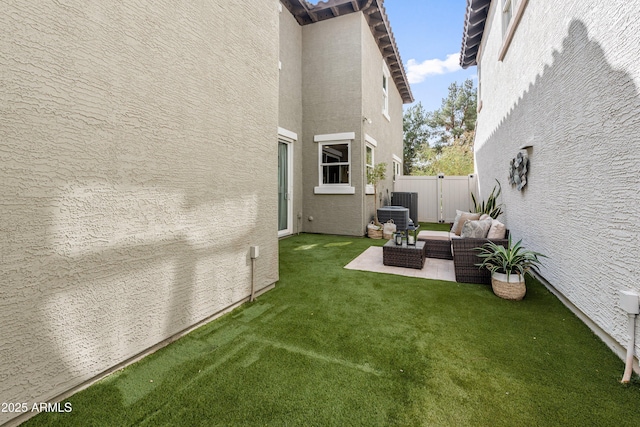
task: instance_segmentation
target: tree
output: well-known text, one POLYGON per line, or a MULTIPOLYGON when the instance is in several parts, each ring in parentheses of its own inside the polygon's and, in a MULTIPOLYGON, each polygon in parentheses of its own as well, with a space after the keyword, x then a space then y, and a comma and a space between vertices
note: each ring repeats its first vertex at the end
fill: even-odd
POLYGON ((438 149, 439 147, 457 145, 463 146, 473 144, 473 137, 475 133, 475 127, 477 116, 477 93, 472 80, 468 78, 465 82, 459 85, 455 82, 450 84, 447 98, 442 100, 441 108, 433 112, 428 115, 427 125, 431 132, 433 138, 434 146, 438 149))
POLYGON ((448 175, 465 175, 473 172, 473 141, 475 134, 475 127, 477 116, 477 96, 472 79, 468 79, 461 84, 454 82, 449 87, 448 97, 442 100, 441 108, 431 112, 426 112, 420 103, 405 112, 404 121, 404 154, 405 174, 424 175, 434 175, 441 173, 448 175))
POLYGON ((414 169, 414 163, 417 154, 421 147, 428 144, 430 133, 427 124, 427 112, 419 101, 417 104, 407 109, 403 117, 404 148, 403 151, 403 174, 410 175, 414 169))

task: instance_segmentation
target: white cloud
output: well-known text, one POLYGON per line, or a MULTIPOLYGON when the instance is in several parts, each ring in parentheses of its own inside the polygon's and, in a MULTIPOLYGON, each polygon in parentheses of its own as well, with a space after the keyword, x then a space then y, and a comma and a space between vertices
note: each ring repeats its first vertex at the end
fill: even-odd
POLYGON ((460 53, 454 53, 452 54, 448 54, 444 60, 438 59, 429 59, 419 63, 414 58, 407 61, 407 76, 410 84, 420 83, 430 76, 451 73, 461 69, 459 62, 460 53))

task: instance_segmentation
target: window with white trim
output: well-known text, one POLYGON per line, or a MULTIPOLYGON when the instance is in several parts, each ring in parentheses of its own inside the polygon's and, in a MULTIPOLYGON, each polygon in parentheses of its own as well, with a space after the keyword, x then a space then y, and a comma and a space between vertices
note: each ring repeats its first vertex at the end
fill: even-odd
POLYGON ((393 162, 393 181, 395 182, 397 177, 400 176, 401 176, 402 167, 401 166, 401 162, 398 161, 394 159, 393 162))
POLYGON ((498 55, 498 60, 502 61, 506 54, 510 44, 528 3, 528 0, 503 0, 500 4, 502 7, 501 22, 502 20, 502 34, 503 42, 498 55))
POLYGON ((320 144, 321 160, 320 164, 322 181, 319 184, 323 185, 341 184, 350 185, 350 142, 346 142, 334 143, 329 142, 320 144))
POLYGON ((351 143, 356 134, 353 133, 316 135, 313 140, 318 143, 318 162, 319 184, 314 190, 314 194, 355 194, 355 188, 351 186, 351 143))
POLYGON ((366 149, 365 156, 366 175, 367 179, 366 188, 365 190, 366 194, 374 194, 374 188, 373 184, 369 178, 371 172, 372 174, 374 167, 374 148, 371 144, 366 144, 365 151, 366 149))
POLYGON ((389 110, 389 95, 390 73, 387 65, 383 60, 382 75, 382 114, 390 121, 389 110))
POLYGON ((503 39, 506 34, 508 28, 513 16, 514 4, 516 0, 502 0, 502 31, 503 39))

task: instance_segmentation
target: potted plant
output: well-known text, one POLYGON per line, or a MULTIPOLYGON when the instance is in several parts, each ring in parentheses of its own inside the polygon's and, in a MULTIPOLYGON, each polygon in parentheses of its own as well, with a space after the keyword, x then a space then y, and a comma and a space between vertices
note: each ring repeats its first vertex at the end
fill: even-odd
POLYGON ((491 276, 492 288, 495 294, 501 298, 513 300, 520 300, 526 295, 526 290, 524 274, 530 270, 537 270, 537 267, 541 265, 540 257, 547 257, 540 253, 525 249, 522 245, 522 239, 513 245, 509 235, 507 247, 491 242, 487 242, 481 248, 475 248, 481 252, 477 256, 482 259, 482 263, 476 264, 481 268, 487 268, 492 274, 491 276))
POLYGON ((476 200, 475 196, 472 192, 471 195, 472 201, 474 205, 474 212, 476 213, 487 214, 494 219, 496 219, 503 213, 502 209, 504 205, 502 203, 498 203, 497 200, 501 193, 501 186, 498 180, 496 178, 497 185, 493 189, 488 198, 486 202, 484 200, 480 202, 476 200))
POLYGON ((370 238, 381 239, 383 234, 383 227, 380 223, 377 216, 378 188, 378 183, 386 178, 386 168, 387 166, 385 162, 376 164, 373 168, 367 170, 367 182, 373 185, 374 189, 374 221, 367 226, 367 233, 370 238))

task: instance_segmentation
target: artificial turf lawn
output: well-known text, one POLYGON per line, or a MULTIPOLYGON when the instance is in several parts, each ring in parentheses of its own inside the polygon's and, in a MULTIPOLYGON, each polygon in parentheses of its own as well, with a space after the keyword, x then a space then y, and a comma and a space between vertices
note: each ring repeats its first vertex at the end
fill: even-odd
POLYGON ((70 397, 74 411, 66 414, 39 414, 26 425, 85 425, 320 426, 616 426, 635 425, 640 416, 640 385, 636 379, 629 385, 619 384, 624 364, 541 284, 529 279, 526 299, 517 303, 496 298, 488 286, 419 279, 342 269, 371 244, 382 245, 382 240, 315 235, 300 235, 280 241, 280 280, 275 289, 133 365, 70 397))

